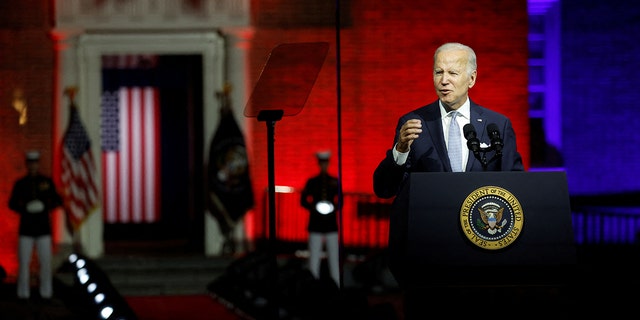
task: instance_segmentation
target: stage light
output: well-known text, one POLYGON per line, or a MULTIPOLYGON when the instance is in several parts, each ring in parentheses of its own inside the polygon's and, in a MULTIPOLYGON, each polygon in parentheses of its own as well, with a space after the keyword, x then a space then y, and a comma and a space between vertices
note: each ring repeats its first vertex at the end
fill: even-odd
POLYGON ((88 274, 87 269, 83 268, 81 269, 80 269, 76 272, 79 282, 84 285, 85 284, 87 283, 89 279, 89 275, 88 274))
POLYGON ((77 259, 75 263, 76 267, 79 269, 83 268, 86 264, 86 261, 83 259, 77 259))
POLYGON ((102 293, 97 294, 94 298, 94 301, 98 304, 102 303, 104 301, 105 297, 106 296, 102 293))
POLYGON ((275 186, 275 191, 278 193, 292 193, 296 190, 292 187, 288 186, 275 186))
POLYGON ((109 319, 109 318, 113 313, 113 308, 109 306, 105 306, 107 307, 103 307, 100 311, 100 315, 102 318, 103 319, 109 319))
POLYGON ((28 106, 27 105, 26 98, 21 88, 15 88, 13 94, 13 99, 12 103, 13 107, 19 114, 19 120, 18 122, 21 126, 26 124, 28 118, 27 115, 28 106))
POLYGON ((118 293, 109 280, 107 275, 94 263, 91 260, 77 254, 71 254, 68 258, 69 265, 75 274, 75 285, 79 292, 83 297, 85 302, 90 306, 90 312, 94 315, 94 319, 109 320, 133 320, 137 319, 134 312, 128 305, 123 297, 118 293))

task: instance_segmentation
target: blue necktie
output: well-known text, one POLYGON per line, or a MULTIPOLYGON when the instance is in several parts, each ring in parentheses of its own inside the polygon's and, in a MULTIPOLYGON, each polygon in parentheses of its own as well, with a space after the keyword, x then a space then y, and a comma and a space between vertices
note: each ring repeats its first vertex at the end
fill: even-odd
POLYGON ((451 113, 451 119, 448 136, 448 151, 452 169, 453 172, 462 172, 462 161, 461 140, 460 129, 455 117, 459 114, 456 110, 451 113))

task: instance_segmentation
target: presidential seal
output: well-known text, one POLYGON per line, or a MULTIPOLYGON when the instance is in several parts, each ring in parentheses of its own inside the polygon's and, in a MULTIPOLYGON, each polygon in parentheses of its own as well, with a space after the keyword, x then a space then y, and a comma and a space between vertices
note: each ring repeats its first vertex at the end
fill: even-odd
POLYGON ((519 236, 523 228, 524 218, 522 208, 517 198, 507 190, 503 188, 495 186, 485 186, 472 191, 466 198, 463 203, 460 213, 460 220, 462 231, 471 243, 483 249, 492 250, 496 250, 504 248, 512 244, 519 236))

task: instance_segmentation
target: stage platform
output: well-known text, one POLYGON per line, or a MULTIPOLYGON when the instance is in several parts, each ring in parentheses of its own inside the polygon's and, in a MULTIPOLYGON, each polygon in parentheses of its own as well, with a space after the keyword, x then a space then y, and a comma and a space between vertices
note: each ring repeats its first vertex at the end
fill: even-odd
MULTIPOLYGON (((640 254, 640 247, 633 245, 591 245, 577 247, 578 261, 571 279, 561 286, 460 286, 433 286, 428 294, 438 298, 425 301, 424 307, 442 311, 442 303, 455 303, 472 304, 481 309, 492 308, 511 310, 519 310, 524 314, 535 313, 573 317, 602 314, 611 317, 635 313, 637 302, 636 288, 640 285, 640 265, 637 261, 640 254)), ((207 286, 228 272, 228 266, 244 256, 230 256, 209 258, 190 255, 183 256, 172 254, 165 257, 154 255, 113 255, 95 261, 105 272, 114 286, 123 297, 197 296, 208 295, 215 301, 207 286)), ((73 276, 64 270, 58 270, 55 275, 54 298, 46 301, 35 297, 30 301, 19 301, 15 296, 15 279, 7 276, 0 287, 0 319, 6 320, 19 319, 74 319, 91 320, 93 310, 91 306, 82 303, 83 299, 73 286, 73 276)), ((343 268, 344 286, 343 290, 365 296, 371 310, 385 310, 385 318, 376 318, 371 314, 370 319, 404 320, 403 307, 403 292, 390 281, 384 253, 377 252, 369 256, 360 254, 352 256, 343 268)), ((304 259, 304 251, 283 256, 278 259, 304 259)), ((473 308, 467 309, 467 314, 483 313, 473 308)), ((141 320, 146 320, 143 315, 135 315, 141 320)), ((488 274, 485 277, 495 277, 500 275, 488 274)), ((244 316, 236 319, 252 319, 244 316)), ((222 301, 217 301, 228 308, 222 301)))

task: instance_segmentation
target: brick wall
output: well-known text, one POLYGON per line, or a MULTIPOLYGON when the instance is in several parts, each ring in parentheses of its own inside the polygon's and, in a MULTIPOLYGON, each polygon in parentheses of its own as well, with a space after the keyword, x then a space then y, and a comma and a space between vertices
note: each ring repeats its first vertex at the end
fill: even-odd
POLYGON ((14 181, 25 173, 24 162, 24 151, 30 149, 40 149, 43 155, 41 170, 49 175, 52 170, 51 160, 52 148, 52 109, 54 60, 52 42, 48 34, 51 28, 49 17, 49 1, 27 0, 23 1, 1 1, 0 6, 0 143, 2 150, 0 157, 0 171, 2 175, 0 182, 0 219, 4 222, 0 223, 0 264, 11 273, 16 267, 15 253, 17 246, 17 236, 18 216, 7 208, 7 201, 14 181), (28 122, 24 125, 19 125, 19 114, 13 107, 12 101, 16 90, 21 91, 28 108, 28 122))
MULTIPOLYGON (((313 153, 321 149, 330 149, 336 156, 341 146, 343 187, 346 192, 372 193, 372 172, 392 142, 397 118, 403 113, 436 100, 431 78, 432 55, 436 47, 445 41, 460 41, 476 48, 479 60, 478 84, 471 91, 472 100, 510 116, 517 131, 519 147, 527 163, 529 139, 527 109, 527 9, 525 0, 437 1, 365 1, 359 0, 341 1, 341 24, 339 49, 336 39, 335 8, 326 5, 326 1, 309 1, 302 4, 296 1, 254 0, 252 6, 256 31, 249 54, 249 83, 254 84, 271 49, 280 43, 321 41, 331 43, 328 56, 304 108, 298 115, 282 119, 275 124, 275 158, 276 184, 301 187, 307 178, 318 171, 313 153), (341 64, 337 68, 338 50, 341 64)), ((51 152, 54 58, 51 39, 47 36, 51 26, 50 1, 4 1, 0 6, 0 100, 6 105, 0 109, 0 138, 5 151, 0 165, 5 177, 0 183, 0 197, 7 199, 11 184, 22 172, 22 151, 27 148, 38 148, 44 151, 44 172, 52 172, 51 152), (29 107, 29 123, 22 127, 17 124, 17 114, 10 105, 13 88, 23 88, 29 107)), ((267 185, 267 142, 266 125, 254 118, 246 118, 251 166, 257 197, 256 215, 261 212, 267 185)), ((0 214, 7 219, 0 232, 0 265, 14 265, 17 219, 6 207, 0 206, 0 214)), ((329 171, 338 173, 338 162, 335 156, 329 171)))
MULTIPOLYGON (((327 41, 331 46, 326 62, 303 110, 296 116, 286 117, 275 125, 275 184, 302 188, 306 179, 318 171, 313 152, 322 149, 330 149, 337 155, 341 135, 343 188, 345 192, 372 193, 372 172, 392 143, 396 121, 401 114, 436 100, 431 73, 434 50, 443 42, 457 41, 472 45, 478 56, 478 82, 469 95, 478 103, 509 115, 513 121, 518 137, 518 144, 528 166, 529 144, 527 82, 527 1, 471 1, 456 0, 443 2, 429 1, 347 1, 351 6, 345 13, 351 16, 340 19, 348 24, 340 30, 340 89, 341 99, 338 113, 336 67, 337 48, 335 27, 329 26, 305 25, 299 21, 296 28, 278 28, 278 18, 289 22, 300 6, 287 4, 293 1, 272 1, 262 0, 257 8, 278 6, 278 11, 270 11, 267 18, 257 11, 255 21, 269 21, 266 27, 256 29, 250 58, 252 74, 251 80, 255 82, 271 48, 281 43, 316 41, 327 41)), ((247 118, 251 133, 252 174, 258 197, 266 196, 267 180, 267 136, 265 123, 247 118)), ((331 10, 320 11, 328 21, 336 21, 331 10)), ((335 157, 330 165, 330 172, 338 174, 338 161, 335 157)), ((263 213, 263 207, 257 206, 256 213, 263 213)))

